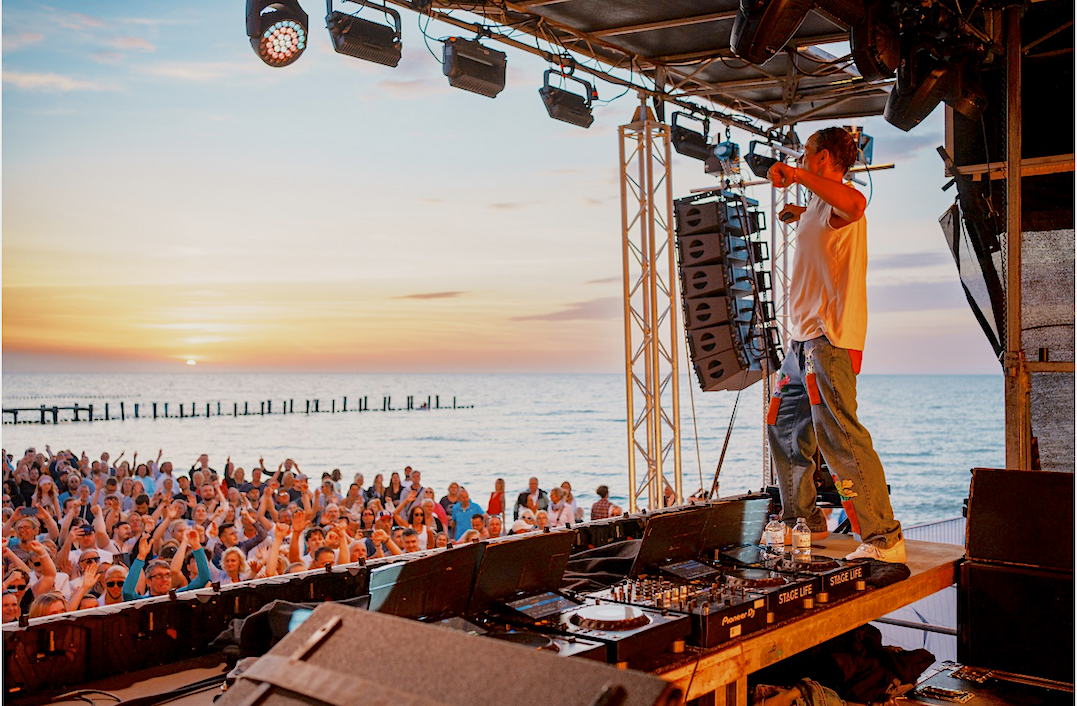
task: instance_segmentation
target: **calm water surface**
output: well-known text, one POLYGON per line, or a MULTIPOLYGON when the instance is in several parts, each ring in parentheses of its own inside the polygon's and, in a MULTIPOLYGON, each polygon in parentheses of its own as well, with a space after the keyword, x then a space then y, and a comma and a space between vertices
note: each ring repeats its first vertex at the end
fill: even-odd
MULTIPOLYGON (((530 475, 538 476, 544 489, 569 479, 581 504, 591 504, 597 484, 608 484, 615 500, 624 505, 628 494, 625 389, 621 375, 527 375, 195 374, 3 374, 3 407, 93 403, 98 417, 107 401, 114 416, 123 400, 128 420, 53 425, 3 424, 3 446, 17 454, 29 446, 85 450, 94 458, 104 451, 151 457, 161 448, 177 467, 190 466, 201 453, 209 453, 212 467, 221 469, 227 456, 248 469, 263 455, 268 468, 291 456, 310 475, 340 467, 347 479, 361 471, 369 484, 377 472, 388 474, 409 465, 423 472, 423 481, 442 492, 450 481, 462 482, 484 505, 497 477, 505 478, 510 493, 522 491, 530 475), (289 399, 301 413, 309 400, 319 399, 321 409, 340 408, 346 395, 353 410, 357 398, 366 395, 371 412, 169 419, 147 419, 153 402, 175 414, 182 402, 188 415, 193 402, 204 415, 206 402, 230 415, 234 402, 258 412, 261 401, 272 400, 275 412, 289 399), (409 394, 417 405, 438 394, 441 405, 465 408, 382 413, 382 396, 391 396, 393 407, 403 407, 409 394), (131 419, 135 402, 140 405, 141 419, 131 419)), ((859 382, 860 419, 872 433, 887 473, 897 517, 908 525, 959 516, 972 467, 1001 467, 1004 460, 1002 376, 862 376, 859 382)), ((736 394, 691 392, 685 377, 681 394, 682 462, 684 485, 689 493, 712 480, 736 394)), ((723 496, 763 487, 762 386, 745 390, 720 478, 723 496)))

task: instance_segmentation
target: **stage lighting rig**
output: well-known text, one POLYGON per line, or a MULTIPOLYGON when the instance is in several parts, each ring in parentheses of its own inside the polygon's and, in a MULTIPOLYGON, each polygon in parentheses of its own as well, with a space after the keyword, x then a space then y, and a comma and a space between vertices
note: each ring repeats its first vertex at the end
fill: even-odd
POLYGON ((741 0, 731 30, 730 47, 736 55, 754 64, 763 64, 786 45, 814 5, 814 0, 741 0))
POLYGON ((332 10, 332 0, 327 0, 326 26, 330 34, 334 50, 338 53, 396 68, 401 58, 401 16, 396 10, 376 4, 368 0, 348 0, 357 4, 383 12, 393 20, 393 26, 378 23, 349 14, 332 10))
POLYGON ((744 161, 756 177, 763 179, 767 179, 769 170, 778 160, 772 157, 769 157, 755 153, 756 146, 760 144, 758 141, 751 141, 749 149, 749 153, 744 156, 744 161))
POLYGON ((308 16, 296 0, 247 0, 246 9, 246 30, 253 49, 263 62, 272 67, 282 67, 291 64, 303 53, 308 41, 308 16))
POLYGON ((899 65, 901 52, 899 39, 898 20, 887 0, 881 0, 867 4, 863 18, 851 27, 850 36, 851 54, 857 69, 865 80, 870 81, 878 80, 892 76, 899 65))
POLYGON ((506 54, 482 45, 476 40, 469 40, 459 37, 450 37, 443 45, 443 74, 448 77, 450 86, 494 98, 504 89, 506 73, 506 54))
POLYGON ((709 120, 705 118, 700 118, 694 115, 678 111, 673 113, 671 129, 671 139, 675 150, 680 154, 703 161, 714 157, 712 145, 708 142, 707 135, 709 131, 709 120), (702 133, 691 130, 678 124, 678 117, 693 119, 700 122, 703 129, 702 133))
POLYGON ((593 123, 593 117, 591 109, 592 100, 597 97, 597 93, 592 85, 585 81, 574 76, 550 69, 544 72, 544 86, 538 90, 550 117, 559 120, 582 127, 587 128, 593 123), (584 96, 579 95, 554 86, 549 84, 550 76, 555 73, 563 78, 578 82, 584 87, 584 96))

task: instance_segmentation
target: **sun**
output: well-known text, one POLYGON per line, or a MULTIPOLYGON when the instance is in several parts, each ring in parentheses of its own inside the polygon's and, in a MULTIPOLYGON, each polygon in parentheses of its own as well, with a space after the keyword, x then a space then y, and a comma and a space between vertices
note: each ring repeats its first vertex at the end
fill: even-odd
POLYGON ((185 364, 189 366, 193 366, 197 365, 197 361, 193 359, 187 359, 185 364))

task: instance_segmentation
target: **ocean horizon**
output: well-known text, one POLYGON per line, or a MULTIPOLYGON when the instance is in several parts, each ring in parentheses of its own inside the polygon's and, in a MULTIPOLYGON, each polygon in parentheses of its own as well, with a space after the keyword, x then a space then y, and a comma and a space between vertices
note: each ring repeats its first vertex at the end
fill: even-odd
MULTIPOLYGON (((368 486, 378 472, 388 475, 409 465, 423 472, 423 481, 442 494, 450 481, 461 482, 484 506, 497 478, 504 478, 509 494, 521 492, 532 474, 544 489, 568 480, 581 507, 590 507, 598 484, 609 485, 613 501, 626 507, 628 443, 624 378, 622 374, 522 373, 473 374, 213 373, 3 373, 3 408, 30 408, 94 404, 95 422, 10 425, 11 414, 4 414, 3 446, 16 455, 28 447, 85 451, 94 459, 106 450, 113 456, 155 458, 159 448, 177 468, 186 469, 204 452, 219 470, 227 458, 247 469, 264 457, 268 469, 292 457, 309 476, 339 468, 346 483, 361 472, 368 486), (185 418, 152 419, 153 404, 175 416, 183 406, 185 418), (102 421, 106 402, 111 417, 118 417, 123 402, 125 420, 102 421), (406 410, 408 396, 417 409, 430 399, 431 410, 406 410), (305 413, 315 399, 322 414, 305 413), (261 415, 262 403, 271 403, 273 414, 261 415), (280 414, 287 400, 293 405, 293 414, 280 414), (380 411, 388 396, 395 411, 380 411), (355 411, 364 396, 368 411, 355 411), (199 416, 189 417, 192 404, 199 416)), ((960 516, 972 468, 1004 465, 1003 377, 999 375, 861 375, 858 381, 859 417, 872 435, 886 472, 896 516, 907 526, 960 516)), ((737 393, 701 393, 687 374, 681 380, 682 479, 686 495, 712 483, 737 393)), ((719 479, 723 497, 764 487, 762 385, 744 390, 719 479)))

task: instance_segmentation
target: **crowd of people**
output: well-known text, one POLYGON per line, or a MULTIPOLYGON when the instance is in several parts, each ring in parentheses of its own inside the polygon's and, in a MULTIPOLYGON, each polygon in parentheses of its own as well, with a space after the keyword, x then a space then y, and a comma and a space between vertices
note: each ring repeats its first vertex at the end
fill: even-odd
MULTIPOLYGON (((201 588, 213 582, 221 585, 436 548, 562 526, 585 520, 568 481, 545 492, 534 477, 509 506, 503 479, 497 480, 484 509, 460 483, 451 482, 442 496, 422 482, 421 472, 406 466, 403 473, 377 474, 369 487, 360 473, 346 486, 339 468, 321 474, 317 481, 307 476, 293 459, 284 459, 274 471, 261 460, 248 471, 227 459, 218 472, 204 453, 188 470, 177 470, 159 450, 155 458, 142 461, 102 453, 96 461, 68 450, 53 453, 47 445, 43 454, 30 447, 19 460, 3 451, 3 622, 55 614, 201 588)), ((588 519, 602 519, 622 512, 609 499, 608 487, 600 485, 588 519)))

